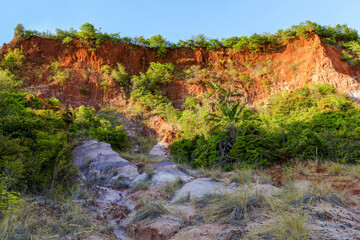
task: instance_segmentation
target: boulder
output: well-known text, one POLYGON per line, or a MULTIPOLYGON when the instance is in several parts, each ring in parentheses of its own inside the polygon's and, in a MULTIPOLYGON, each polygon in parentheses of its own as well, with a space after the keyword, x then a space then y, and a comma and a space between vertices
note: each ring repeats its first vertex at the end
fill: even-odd
POLYGON ((185 167, 185 166, 169 161, 163 161, 158 163, 153 166, 154 172, 151 181, 151 186, 152 186, 173 182, 178 181, 179 179, 184 182, 185 182, 190 180, 194 178, 188 174, 192 171, 192 170, 185 167))
POLYGON ((188 196, 192 199, 196 198, 200 198, 206 195, 207 194, 222 194, 227 192, 228 191, 223 184, 209 179, 197 179, 187 183, 180 189, 176 192, 174 197, 171 202, 176 202, 188 196))
POLYGON ((169 155, 168 145, 167 144, 162 142, 158 142, 150 151, 149 153, 150 157, 168 157, 169 155))
POLYGON ((137 166, 122 158, 116 152, 111 149, 111 145, 107 143, 92 140, 84 142, 73 150, 74 159, 73 161, 76 166, 81 170, 86 178, 91 181, 97 184, 102 185, 109 185, 116 188, 121 187, 125 187, 129 185, 133 180, 139 176, 139 174, 137 166))

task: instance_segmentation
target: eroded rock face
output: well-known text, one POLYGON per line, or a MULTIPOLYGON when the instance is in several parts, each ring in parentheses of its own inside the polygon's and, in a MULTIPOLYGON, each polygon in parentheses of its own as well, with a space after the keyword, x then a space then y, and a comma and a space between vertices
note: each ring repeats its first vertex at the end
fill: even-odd
POLYGON ((190 175, 194 170, 189 169, 179 164, 169 161, 163 161, 158 163, 153 166, 154 172, 153 176, 151 180, 151 186, 152 186, 178 181, 179 179, 184 182, 185 182, 190 180, 194 178, 190 175))
POLYGON ((122 158, 116 152, 112 150, 110 144, 109 144, 92 140, 84 142, 79 146, 75 148, 73 152, 74 158, 73 162, 84 174, 87 179, 91 181, 100 185, 109 185, 116 188, 121 187, 125 187, 129 185, 135 178, 139 176, 137 166, 122 158))

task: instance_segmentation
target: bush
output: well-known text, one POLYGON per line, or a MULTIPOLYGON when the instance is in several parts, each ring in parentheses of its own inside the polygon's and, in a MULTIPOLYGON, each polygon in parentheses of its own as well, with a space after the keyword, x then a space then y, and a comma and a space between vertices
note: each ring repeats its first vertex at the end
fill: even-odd
POLYGON ((123 99, 129 99, 132 88, 132 84, 131 77, 126 71, 124 66, 118 63, 117 64, 117 68, 112 69, 110 66, 106 65, 102 66, 101 70, 103 71, 102 77, 103 81, 108 82, 110 79, 115 81, 120 87, 123 99))
POLYGON ((18 78, 14 75, 8 70, 0 70, 0 96, 6 92, 10 92, 14 90, 14 89, 22 84, 22 81, 17 79, 18 78))
POLYGON ((167 52, 167 48, 168 42, 160 35, 155 35, 157 36, 153 36, 147 40, 147 44, 148 43, 150 48, 156 48, 159 57, 165 57, 167 52))
POLYGON ((25 62, 25 58, 24 54, 22 50, 15 48, 17 49, 9 49, 8 52, 3 59, 1 63, 1 66, 11 71, 12 73, 16 68, 20 68, 23 64, 25 62))
POLYGON ((62 42, 65 44, 72 42, 73 38, 71 37, 65 37, 62 42))
POLYGON ((96 39, 97 34, 98 30, 96 29, 95 29, 94 25, 93 25, 89 23, 86 23, 81 26, 80 27, 80 32, 77 33, 77 36, 81 39, 85 39, 85 40, 89 39, 91 40, 96 39))
POLYGON ((115 129, 111 128, 111 126, 103 126, 96 128, 91 128, 90 130, 90 134, 94 137, 100 141, 103 141, 109 143, 114 148, 121 150, 126 146, 127 142, 127 133, 121 129, 123 129, 122 125, 116 127, 115 128, 115 129))
POLYGON ((19 41, 24 40, 24 26, 22 24, 18 24, 15 28, 14 31, 14 35, 13 39, 16 41, 19 41))

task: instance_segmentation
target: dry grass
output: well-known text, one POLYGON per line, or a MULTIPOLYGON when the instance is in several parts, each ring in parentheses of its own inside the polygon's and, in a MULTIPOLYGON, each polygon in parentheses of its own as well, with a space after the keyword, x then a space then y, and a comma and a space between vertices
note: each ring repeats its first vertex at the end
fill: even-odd
POLYGON ((252 180, 252 178, 254 171, 251 169, 238 169, 231 173, 231 182, 233 182, 241 184, 250 184, 252 180))
POLYGON ((286 204, 293 204, 303 198, 306 194, 307 193, 303 191, 296 187, 296 186, 294 182, 289 182, 285 185, 284 189, 283 187, 279 196, 280 201, 286 204))
POLYGON ((220 180, 222 177, 223 173, 221 169, 217 168, 213 168, 209 169, 205 168, 199 168, 201 169, 197 169, 200 177, 210 178, 211 180, 216 181, 220 180))
POLYGON ((145 181, 137 183, 134 189, 136 191, 142 190, 146 190, 148 189, 150 185, 150 181, 145 181))
POLYGON ((180 187, 183 183, 181 179, 179 177, 176 181, 167 183, 163 188, 162 191, 163 189, 163 194, 164 194, 166 198, 171 198, 180 187))
POLYGON ((272 220, 265 224, 264 228, 261 232, 262 234, 269 235, 272 239, 287 240, 306 240, 309 234, 309 230, 307 222, 307 214, 303 214, 302 209, 296 209, 291 212, 289 211, 279 210, 273 213, 272 220))
POLYGON ((316 202, 322 200, 341 206, 344 206, 344 193, 340 193, 332 188, 331 184, 326 182, 320 181, 314 181, 309 191, 304 193, 301 197, 298 197, 298 200, 291 203, 295 206, 301 206, 305 204, 311 204, 316 202))
POLYGON ((347 168, 351 175, 359 179, 360 181, 360 164, 356 164, 358 165, 348 165, 347 168))
POLYGON ((329 163, 327 164, 326 165, 326 172, 331 175, 337 175, 341 174, 344 170, 345 168, 339 163, 329 163))
POLYGON ((293 167, 293 172, 302 175, 310 175, 308 174, 316 173, 316 169, 317 163, 316 161, 314 162, 306 162, 308 163, 302 162, 296 162, 293 167))
POLYGON ((206 195, 195 203, 197 207, 201 209, 202 219, 206 222, 219 222, 228 223, 236 225, 240 224, 245 218, 251 210, 252 211, 255 207, 262 207, 267 206, 266 200, 262 195, 252 194, 250 188, 244 190, 240 190, 234 193, 220 194, 212 194, 206 195))
POLYGON ((168 208, 161 202, 145 201, 147 202, 142 202, 140 203, 144 206, 138 211, 137 211, 135 215, 131 221, 133 223, 139 222, 145 220, 149 220, 154 219, 161 215, 167 214, 171 214, 174 215, 170 209, 168 208))
POLYGON ((0 226, 0 239, 80 239, 90 235, 105 236, 108 238, 114 238, 106 227, 92 221, 90 217, 90 212, 79 203, 63 202, 54 202, 47 200, 45 201, 35 201, 33 202, 27 201, 24 207, 18 212, 6 215, 1 219, 0 226))

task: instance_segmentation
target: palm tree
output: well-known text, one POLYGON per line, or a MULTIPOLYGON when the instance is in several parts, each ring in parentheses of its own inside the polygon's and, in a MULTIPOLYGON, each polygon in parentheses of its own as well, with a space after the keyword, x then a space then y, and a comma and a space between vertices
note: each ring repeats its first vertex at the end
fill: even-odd
POLYGON ((208 122, 215 122, 215 126, 211 130, 213 133, 220 129, 222 131, 226 132, 225 138, 218 143, 218 149, 221 155, 221 161, 227 162, 231 158, 228 154, 235 142, 239 134, 239 130, 236 126, 236 123, 240 121, 241 119, 245 119, 243 115, 243 111, 248 102, 244 103, 240 101, 235 101, 236 97, 243 97, 243 94, 237 93, 238 88, 230 89, 231 87, 223 88, 218 84, 211 82, 210 88, 214 89, 213 93, 208 96, 210 97, 215 94, 217 97, 218 101, 213 104, 217 110, 217 114, 209 113, 207 117, 208 122))
POLYGON ((210 97, 215 94, 218 100, 218 101, 213 104, 218 111, 218 115, 213 113, 208 114, 208 122, 215 122, 216 124, 212 129, 212 132, 220 128, 226 129, 228 130, 235 129, 236 122, 240 121, 242 117, 242 113, 247 103, 241 103, 241 101, 235 101, 234 98, 238 97, 242 97, 245 95, 235 92, 239 89, 235 87, 232 91, 228 85, 227 89, 223 88, 218 84, 211 82, 212 84, 207 86, 215 90, 208 96, 210 97))

